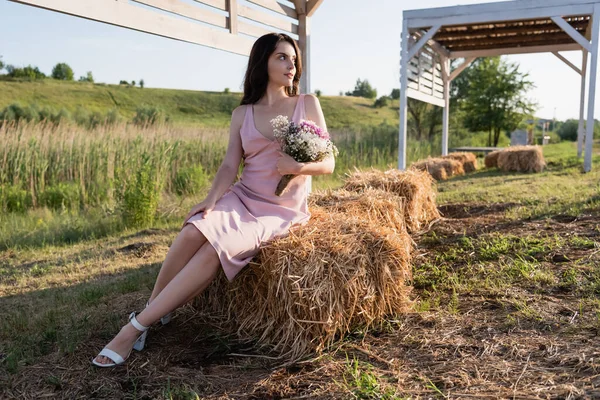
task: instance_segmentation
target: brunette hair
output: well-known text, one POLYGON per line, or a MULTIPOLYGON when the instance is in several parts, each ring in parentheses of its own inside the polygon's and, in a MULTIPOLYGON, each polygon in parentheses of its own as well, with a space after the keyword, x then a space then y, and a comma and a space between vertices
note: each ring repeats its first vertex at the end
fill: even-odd
POLYGON ((302 64, 300 51, 296 41, 286 34, 278 33, 269 33, 258 38, 252 47, 244 80, 244 91, 241 105, 248 104, 253 104, 259 101, 264 95, 266 91, 268 82, 268 59, 273 53, 280 42, 285 41, 289 43, 294 47, 296 54, 296 73, 293 79, 292 86, 286 88, 287 96, 295 96, 299 94, 299 84, 302 71, 302 64))

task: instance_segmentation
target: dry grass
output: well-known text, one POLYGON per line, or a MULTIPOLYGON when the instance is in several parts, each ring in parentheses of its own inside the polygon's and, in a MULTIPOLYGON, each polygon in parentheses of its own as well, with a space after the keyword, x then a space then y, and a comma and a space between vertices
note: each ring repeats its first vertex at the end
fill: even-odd
POLYGON ((451 153, 446 156, 441 157, 447 159, 453 159, 459 161, 463 166, 464 172, 467 173, 473 172, 477 170, 477 158, 474 153, 462 152, 455 153, 451 153))
POLYGON ((503 171, 507 172, 511 171, 516 172, 542 172, 546 164, 543 155, 541 146, 515 146, 503 150, 498 156, 498 168, 503 171))
POLYGON ((361 192, 353 192, 342 189, 336 190, 331 190, 313 193, 309 199, 309 210, 316 206, 323 208, 329 212, 360 216, 365 219, 374 224, 384 226, 393 229, 398 232, 404 232, 406 229, 406 225, 404 213, 405 205, 405 198, 393 195, 388 192, 378 189, 369 188, 361 192))
POLYGON ((416 162, 411 165, 412 169, 429 172, 434 179, 438 181, 445 180, 453 176, 464 175, 465 171, 462 162, 451 158, 428 158, 428 159, 416 162))
POLYGON ((434 183, 431 176, 427 172, 413 170, 401 171, 393 169, 384 172, 376 169, 364 170, 356 170, 345 178, 344 189, 350 191, 363 192, 371 188, 384 190, 404 199, 404 216, 407 228, 412 233, 423 229, 432 221, 438 219, 440 215, 437 209, 434 183))
POLYGON ((491 152, 485 156, 484 163, 486 168, 497 168, 498 166, 498 160, 499 154, 503 151, 501 150, 497 150, 499 151, 495 151, 491 152))
POLYGON ((256 262, 242 272, 230 286, 221 279, 215 282, 199 300, 199 308, 227 316, 229 326, 236 329, 239 339, 256 343, 259 347, 273 352, 288 362, 326 349, 357 328, 366 329, 381 324, 386 316, 397 315, 408 310, 411 305, 407 283, 411 278, 410 262, 412 242, 406 231, 396 231, 362 219, 361 214, 337 213, 313 206, 311 219, 308 224, 292 231, 289 236, 274 241, 262 248, 256 262))

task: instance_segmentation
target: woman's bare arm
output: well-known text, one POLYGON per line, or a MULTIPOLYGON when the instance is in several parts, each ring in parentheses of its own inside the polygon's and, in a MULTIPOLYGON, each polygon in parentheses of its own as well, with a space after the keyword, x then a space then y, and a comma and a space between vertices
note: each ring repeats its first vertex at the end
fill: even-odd
MULTIPOLYGON (((308 163, 299 163, 300 165, 298 174, 307 175, 320 175, 333 173, 335 166, 335 157, 329 157, 320 162, 308 163)), ((305 97, 306 116, 308 120, 311 120, 324 130, 327 131, 327 127, 320 103, 317 97, 313 95, 307 94, 305 97)))
POLYGON ((218 201, 234 182, 237 175, 243 154, 240 132, 244 118, 246 106, 239 106, 232 112, 232 119, 230 127, 229 142, 225 157, 213 181, 212 186, 206 198, 206 199, 214 202, 218 201))

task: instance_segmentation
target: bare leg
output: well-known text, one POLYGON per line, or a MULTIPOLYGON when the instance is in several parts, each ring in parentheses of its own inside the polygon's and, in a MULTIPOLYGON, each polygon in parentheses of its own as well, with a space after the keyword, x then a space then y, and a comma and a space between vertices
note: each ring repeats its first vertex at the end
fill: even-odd
POLYGON ((160 271, 157 277, 152 293, 148 302, 150 303, 166 286, 186 265, 190 260, 207 241, 203 234, 194 226, 187 224, 180 232, 171 246, 163 263, 160 271))
MULTIPOLYGON (((209 243, 205 243, 178 274, 169 282, 151 304, 142 311, 136 318, 142 325, 149 326, 166 314, 170 312, 186 301, 189 297, 208 286, 216 276, 220 267, 220 261, 216 252, 209 243)), ((106 347, 125 357, 132 348, 140 333, 129 322, 106 347)), ((99 356, 95 359, 102 364, 112 362, 106 357, 99 356)))

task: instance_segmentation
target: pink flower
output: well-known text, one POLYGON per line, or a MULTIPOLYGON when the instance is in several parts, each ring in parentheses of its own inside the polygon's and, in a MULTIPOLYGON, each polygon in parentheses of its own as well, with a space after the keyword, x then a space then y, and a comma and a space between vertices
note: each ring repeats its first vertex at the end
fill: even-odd
POLYGON ((323 139, 328 139, 330 138, 329 134, 320 127, 317 125, 312 121, 306 120, 302 120, 299 125, 300 129, 300 130, 312 133, 323 139))

